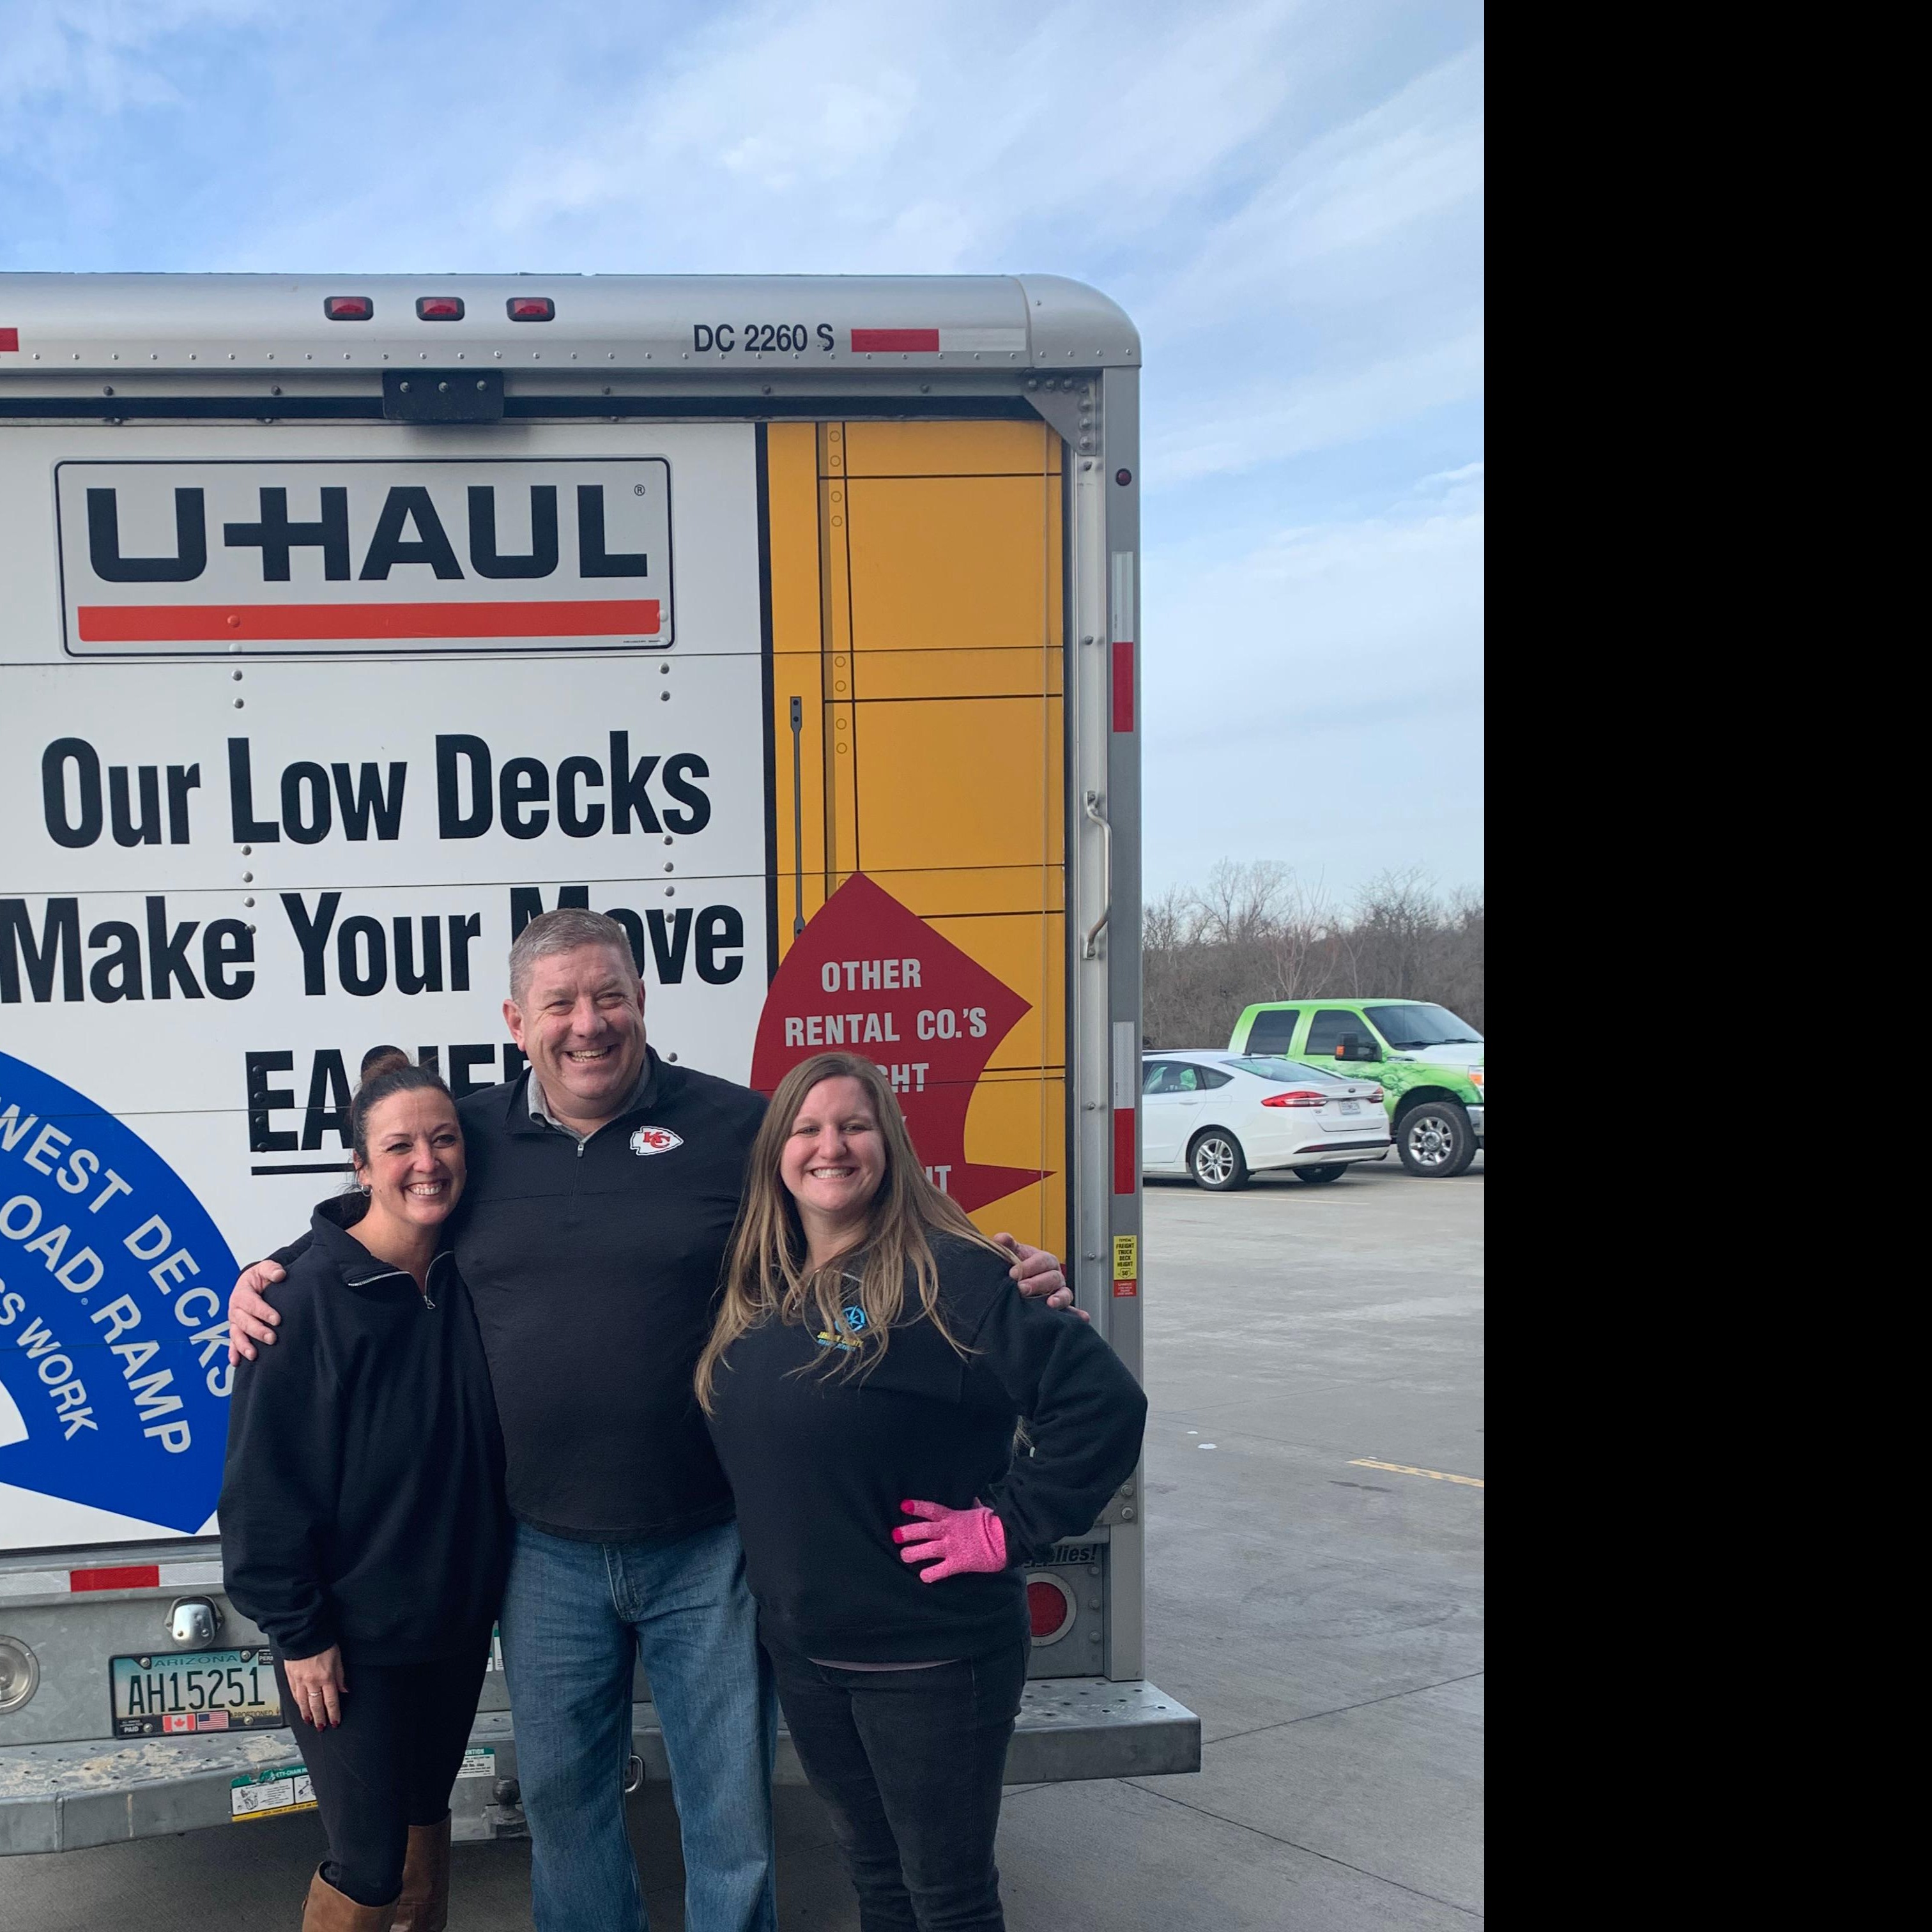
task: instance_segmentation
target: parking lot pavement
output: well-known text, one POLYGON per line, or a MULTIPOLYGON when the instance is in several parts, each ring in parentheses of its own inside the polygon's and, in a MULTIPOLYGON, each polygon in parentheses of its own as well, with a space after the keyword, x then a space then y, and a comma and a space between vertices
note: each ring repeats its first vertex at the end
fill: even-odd
MULTIPOLYGON (((1322 1187, 1265 1175, 1243 1193, 1210 1196, 1184 1183, 1149 1183, 1145 1224, 1148 1675, 1203 1718, 1204 1768, 1198 1775, 1034 1787, 1008 1793, 1000 1852, 1010 1923, 1126 1932, 1370 1932, 1370 1928, 1468 1928, 1480 1918, 1483 1161, 1456 1181, 1417 1180, 1390 1160, 1322 1187)), ((295 1927, 320 1838, 305 1817, 60 1856, 0 1860, 0 1932, 71 1932, 138 1922, 146 1932, 277 1932, 295 1927)), ((777 1793, 784 1932, 853 1932, 856 1912, 811 1792, 785 1787, 777 1793)), ((457 1848, 455 1932, 524 1932, 530 1926, 526 1844, 457 1848)), ((682 1927, 675 1820, 665 1789, 650 1786, 631 1808, 654 1929, 682 1927)))

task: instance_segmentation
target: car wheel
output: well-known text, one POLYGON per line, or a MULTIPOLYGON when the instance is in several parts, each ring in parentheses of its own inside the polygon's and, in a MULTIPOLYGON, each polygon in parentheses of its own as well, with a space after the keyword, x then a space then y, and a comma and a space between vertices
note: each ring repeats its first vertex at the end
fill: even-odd
POLYGON ((1298 1168, 1293 1170, 1298 1180, 1310 1184, 1332 1182, 1339 1180, 1347 1170, 1347 1164, 1339 1163, 1310 1168, 1298 1168))
POLYGON ((1402 1162, 1409 1173, 1424 1178, 1452 1178, 1464 1172, 1474 1158, 1476 1147, 1473 1131, 1464 1107, 1452 1100, 1419 1102, 1400 1116, 1396 1124, 1394 1137, 1402 1162))
POLYGON ((1230 1191, 1245 1186, 1250 1178, 1244 1152, 1237 1138, 1223 1129, 1204 1130, 1190 1144, 1188 1157, 1190 1170, 1198 1186, 1210 1191, 1230 1191))

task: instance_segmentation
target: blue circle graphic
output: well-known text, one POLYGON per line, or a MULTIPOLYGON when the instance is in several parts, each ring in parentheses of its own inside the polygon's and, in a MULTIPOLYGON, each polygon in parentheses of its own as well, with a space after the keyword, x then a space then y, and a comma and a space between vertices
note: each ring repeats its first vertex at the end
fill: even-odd
POLYGON ((0 1052, 0 1482, 186 1532, 198 1532, 214 1513, 221 1480, 230 1380, 224 1303, 237 1269, 228 1245, 188 1184, 131 1129, 61 1082, 13 1056, 0 1052))

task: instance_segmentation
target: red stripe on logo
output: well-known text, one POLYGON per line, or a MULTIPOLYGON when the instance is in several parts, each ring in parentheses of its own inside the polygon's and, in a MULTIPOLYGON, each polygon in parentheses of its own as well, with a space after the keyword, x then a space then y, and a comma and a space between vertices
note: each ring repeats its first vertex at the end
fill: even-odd
POLYGON ((1136 1157, 1136 1112, 1132 1107, 1114 1110, 1114 1166, 1113 1190, 1115 1194, 1132 1194, 1138 1178, 1136 1157))
POLYGON ((937 352, 940 347, 939 332, 935 328, 854 328, 850 332, 851 349, 855 352, 937 352))
POLYGON ((0 352, 18 352, 20 346, 19 334, 17 327, 0 328, 0 352))
POLYGON ((1131 733, 1134 728, 1134 677, 1133 645, 1131 641, 1117 641, 1113 644, 1112 668, 1112 729, 1116 733, 1131 733))
POLYGON ((70 1591, 76 1592, 159 1587, 159 1566, 149 1565, 76 1570, 69 1572, 70 1591))
POLYGON ((296 641, 347 639, 442 639, 535 636, 554 638, 656 634, 661 627, 658 599, 586 601, 185 606, 82 606, 77 611, 81 641, 91 643, 186 642, 230 640, 296 641))

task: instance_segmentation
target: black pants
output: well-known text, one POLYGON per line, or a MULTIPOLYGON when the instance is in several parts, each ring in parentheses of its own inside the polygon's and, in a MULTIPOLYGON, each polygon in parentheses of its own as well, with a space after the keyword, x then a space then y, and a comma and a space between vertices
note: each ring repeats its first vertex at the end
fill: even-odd
POLYGON ((310 1775, 330 1850, 322 1873, 327 1882, 359 1904, 380 1907, 400 1894, 410 1826, 438 1823, 449 1810, 450 1794, 470 1733, 488 1654, 487 1640, 454 1657, 405 1666, 371 1666, 345 1651, 344 1666, 347 1688, 340 1725, 319 1731, 298 1714, 280 1660, 274 1666, 292 1732, 310 1775))
POLYGON ((812 1786, 828 1806, 841 1852, 859 1896, 860 1932, 1004 1932, 994 1853, 1005 1760, 1023 1688, 1030 1644, 1024 1639, 990 1654, 919 1670, 858 1672, 816 1664, 804 1656, 772 1650, 779 1696, 791 1738, 812 1786))

